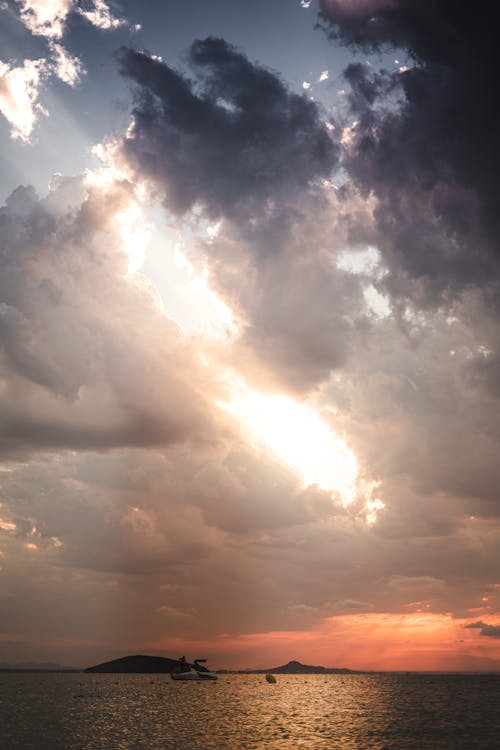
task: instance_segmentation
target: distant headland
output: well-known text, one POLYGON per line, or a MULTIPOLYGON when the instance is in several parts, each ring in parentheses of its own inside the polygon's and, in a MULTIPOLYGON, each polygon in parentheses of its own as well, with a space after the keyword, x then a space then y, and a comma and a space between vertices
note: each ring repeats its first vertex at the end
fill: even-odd
MULTIPOLYGON (((120 673, 125 674, 140 673, 144 674, 180 672, 183 666, 180 660, 163 657, 143 655, 127 656, 90 667, 84 670, 87 673, 120 673)), ((356 671, 345 668, 331 668, 320 666, 305 665, 293 659, 284 665, 273 668, 261 669, 230 670, 226 669, 218 670, 219 674, 263 674, 267 673, 282 674, 345 674, 356 673, 356 671)))
MULTIPOLYGON (((238 673, 245 674, 263 674, 267 673, 280 674, 344 674, 356 673, 356 671, 346 668, 334 668, 319 666, 306 665, 295 660, 293 660, 284 665, 273 668, 265 669, 259 669, 239 670, 238 673)), ((218 670, 223 673, 226 670, 218 670)), ((234 670, 229 671, 234 673, 234 670)))
POLYGON ((23 663, 10 663, 0 662, 0 672, 46 672, 44 673, 57 672, 74 673, 83 671, 81 668, 64 666, 59 664, 50 662, 36 663, 25 662, 23 663))
POLYGON ((181 671, 182 666, 180 660, 162 657, 143 655, 134 655, 124 657, 92 666, 84 670, 87 673, 141 673, 145 674, 154 673, 169 673, 181 671))

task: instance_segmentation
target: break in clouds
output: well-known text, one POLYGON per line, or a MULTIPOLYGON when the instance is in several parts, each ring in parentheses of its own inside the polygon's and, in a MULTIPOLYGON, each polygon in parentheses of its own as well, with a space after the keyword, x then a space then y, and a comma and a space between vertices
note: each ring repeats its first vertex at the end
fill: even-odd
MULTIPOLYGON (((283 655, 307 660, 307 638, 326 662, 371 667, 349 659, 362 618, 449 614, 467 641, 452 668, 492 665, 480 645, 498 638, 499 442, 498 212, 496 204, 498 110, 493 92, 497 63, 485 19, 450 3, 374 2, 322 1, 320 23, 334 44, 344 44, 359 54, 341 73, 344 104, 331 111, 289 86, 284 78, 221 38, 194 40, 182 71, 152 54, 122 47, 116 63, 132 91, 131 118, 127 132, 109 137, 101 147, 107 163, 82 178, 55 177, 47 196, 38 197, 31 187, 17 187, 0 211, 0 353, 1 563, 6 592, 2 636, 4 660, 47 658, 84 663, 141 648, 173 654, 190 640, 233 664, 258 663, 267 634, 286 632, 299 651, 283 655), (305 486, 295 471, 251 439, 221 404, 231 401, 234 378, 257 391, 307 400, 357 456, 359 487, 350 503, 314 484, 305 486), (207 273, 208 285, 232 313, 233 327, 224 340, 187 332, 166 312, 159 292, 145 274, 131 272, 126 236, 136 218, 159 209, 169 226, 192 234, 182 249, 195 274, 207 273), (371 518, 361 482, 370 485, 386 507, 371 518), (388 69, 388 51, 402 64, 388 69)), ((35 24, 35 5, 24 4, 22 22, 35 24)))

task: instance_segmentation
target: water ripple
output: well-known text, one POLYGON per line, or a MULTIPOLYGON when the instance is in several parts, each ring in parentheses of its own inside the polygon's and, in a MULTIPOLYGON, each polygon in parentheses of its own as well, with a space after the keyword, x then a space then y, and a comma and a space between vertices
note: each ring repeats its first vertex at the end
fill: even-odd
POLYGON ((500 721, 498 715, 500 696, 500 675, 414 675, 408 674, 304 676, 277 676, 277 685, 269 684, 259 675, 222 675, 215 683, 179 683, 164 675, 4 674, 0 684, 0 715, 2 747, 10 750, 276 750, 497 750, 500 746, 500 721))

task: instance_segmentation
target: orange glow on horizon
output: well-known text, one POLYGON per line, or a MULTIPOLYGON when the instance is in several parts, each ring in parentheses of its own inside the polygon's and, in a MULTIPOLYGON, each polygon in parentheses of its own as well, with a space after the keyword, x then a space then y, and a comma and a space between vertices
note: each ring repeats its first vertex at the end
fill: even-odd
MULTIPOLYGON (((194 640, 172 637, 148 644, 148 648, 174 655, 183 653, 207 655, 216 668, 271 668, 295 659, 303 663, 331 667, 345 667, 356 670, 393 671, 500 671, 500 640, 481 636, 478 629, 464 627, 475 621, 468 619, 457 619, 448 614, 417 613, 411 614, 371 613, 355 615, 342 615, 324 619, 314 629, 301 631, 278 631, 237 635, 221 634, 211 640, 194 640)), ((497 616, 489 619, 493 625, 499 620, 497 616)))

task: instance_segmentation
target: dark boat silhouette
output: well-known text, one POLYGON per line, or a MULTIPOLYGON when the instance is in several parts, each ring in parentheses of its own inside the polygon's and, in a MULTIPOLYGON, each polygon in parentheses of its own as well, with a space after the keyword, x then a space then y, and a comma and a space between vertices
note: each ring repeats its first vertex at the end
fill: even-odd
POLYGON ((185 669, 171 673, 172 680, 187 681, 217 680, 217 674, 213 671, 206 668, 203 664, 206 663, 206 659, 195 659, 192 665, 185 660, 185 657, 180 657, 179 662, 185 669))

